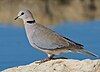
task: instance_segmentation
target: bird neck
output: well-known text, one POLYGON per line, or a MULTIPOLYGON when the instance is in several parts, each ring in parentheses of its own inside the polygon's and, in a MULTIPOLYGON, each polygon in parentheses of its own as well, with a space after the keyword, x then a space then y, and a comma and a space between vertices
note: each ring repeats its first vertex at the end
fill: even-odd
POLYGON ((28 24, 33 24, 37 22, 33 19, 28 19, 30 20, 24 20, 24 25, 25 23, 28 24))
POLYGON ((30 21, 25 21, 30 24, 35 23, 35 20, 28 20, 30 21))

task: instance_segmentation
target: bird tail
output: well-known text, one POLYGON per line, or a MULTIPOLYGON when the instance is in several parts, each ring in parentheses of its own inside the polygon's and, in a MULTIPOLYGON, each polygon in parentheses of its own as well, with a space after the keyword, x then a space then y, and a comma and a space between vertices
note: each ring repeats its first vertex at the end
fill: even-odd
POLYGON ((96 57, 98 56, 86 50, 81 49, 78 51, 88 55, 96 57))

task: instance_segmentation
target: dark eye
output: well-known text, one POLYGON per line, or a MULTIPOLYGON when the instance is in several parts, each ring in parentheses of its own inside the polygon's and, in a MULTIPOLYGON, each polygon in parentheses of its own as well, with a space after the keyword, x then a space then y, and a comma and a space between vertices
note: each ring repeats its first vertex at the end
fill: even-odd
POLYGON ((22 12, 21 15, 24 15, 24 12, 22 12))

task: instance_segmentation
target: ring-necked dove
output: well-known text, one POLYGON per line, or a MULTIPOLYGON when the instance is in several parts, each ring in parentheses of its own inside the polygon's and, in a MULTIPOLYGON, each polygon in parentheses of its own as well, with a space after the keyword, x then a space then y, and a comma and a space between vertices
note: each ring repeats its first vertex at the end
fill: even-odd
POLYGON ((18 14, 18 15, 15 19, 15 20, 19 18, 22 19, 23 19, 26 32, 26 34, 28 38, 29 42, 33 48, 35 48, 44 52, 48 54, 48 57, 42 61, 47 61, 51 59, 54 55, 56 55, 67 52, 80 52, 93 56, 97 57, 96 56, 96 55, 88 51, 83 49, 83 45, 82 45, 71 40, 63 36, 62 36, 48 28, 40 24, 36 23, 35 19, 33 17, 32 13, 28 10, 21 10, 18 14))

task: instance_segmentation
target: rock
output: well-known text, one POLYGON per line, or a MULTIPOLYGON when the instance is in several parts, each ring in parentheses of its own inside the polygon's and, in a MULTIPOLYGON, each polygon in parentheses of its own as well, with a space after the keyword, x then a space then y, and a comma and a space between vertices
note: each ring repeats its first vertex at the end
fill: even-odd
POLYGON ((100 59, 94 60, 87 59, 80 61, 80 60, 66 59, 55 59, 57 60, 46 61, 48 62, 40 63, 34 62, 28 65, 20 66, 12 68, 7 69, 1 72, 100 72, 100 59))

